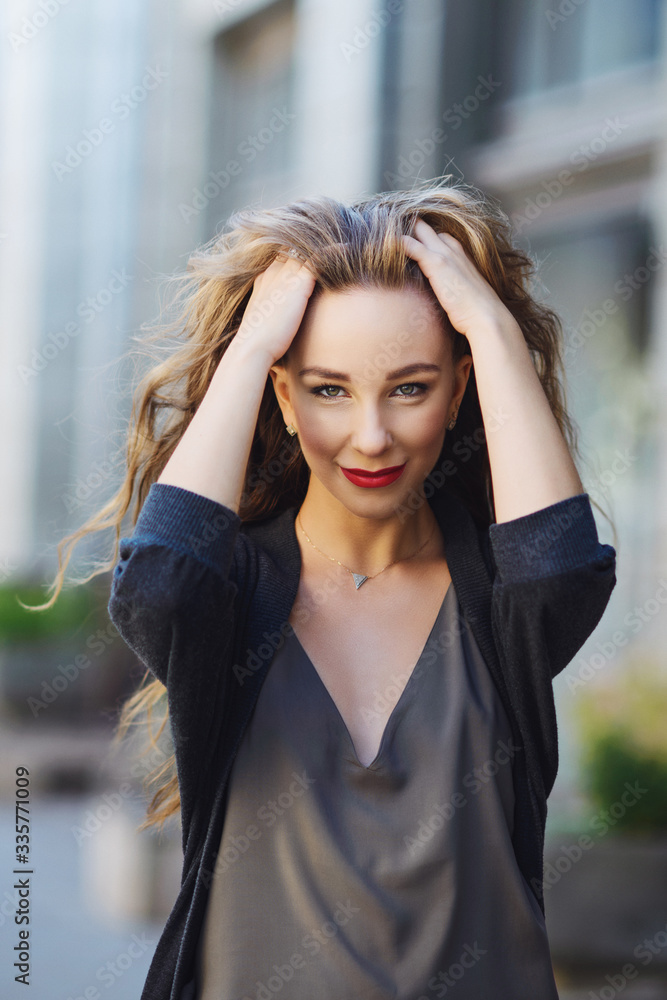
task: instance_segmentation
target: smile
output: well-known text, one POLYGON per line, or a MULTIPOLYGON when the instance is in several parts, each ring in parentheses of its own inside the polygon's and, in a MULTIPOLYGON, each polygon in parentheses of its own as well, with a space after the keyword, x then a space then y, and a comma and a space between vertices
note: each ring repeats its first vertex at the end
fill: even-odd
POLYGON ((341 468, 341 470, 348 480, 354 484, 363 487, 379 487, 386 486, 394 482, 399 478, 403 471, 406 463, 403 463, 403 465, 380 470, 377 472, 370 472, 358 469, 341 468))

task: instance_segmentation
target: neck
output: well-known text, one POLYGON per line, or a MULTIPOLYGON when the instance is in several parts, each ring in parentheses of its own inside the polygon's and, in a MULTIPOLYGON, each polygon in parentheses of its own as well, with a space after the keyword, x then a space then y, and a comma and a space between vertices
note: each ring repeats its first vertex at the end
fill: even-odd
MULTIPOLYGON (((437 521, 429 504, 425 501, 415 510, 399 516, 392 506, 385 514, 371 513, 371 504, 367 504, 369 513, 364 512, 362 502, 357 511, 350 510, 320 486, 314 485, 312 475, 308 491, 299 512, 298 520, 313 544, 326 556, 338 560, 355 572, 372 576, 388 564, 409 558, 424 546, 419 555, 432 554, 432 546, 438 538, 437 521)), ((306 545, 310 547, 308 542, 301 536, 306 545)))

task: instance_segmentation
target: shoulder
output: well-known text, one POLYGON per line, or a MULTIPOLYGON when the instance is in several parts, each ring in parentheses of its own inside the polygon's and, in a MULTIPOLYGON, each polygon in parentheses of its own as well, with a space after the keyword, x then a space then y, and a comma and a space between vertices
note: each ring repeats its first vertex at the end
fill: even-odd
POLYGON ((258 520, 241 522, 241 533, 246 536, 253 543, 272 551, 281 546, 290 536, 295 534, 294 528, 296 516, 296 508, 291 507, 258 520))
POLYGON ((247 553, 252 552, 256 560, 261 564, 267 566, 271 565, 277 571, 289 575, 299 574, 301 563, 300 552, 295 530, 296 508, 292 507, 259 521, 242 522, 237 540, 237 545, 243 547, 247 553))
POLYGON ((132 537, 134 544, 159 544, 188 554, 220 571, 225 567, 232 569, 232 577, 254 564, 270 562, 287 572, 299 571, 299 550, 294 527, 296 508, 291 508, 257 521, 243 522, 237 512, 218 501, 183 488, 159 482, 152 484, 137 520, 132 537))

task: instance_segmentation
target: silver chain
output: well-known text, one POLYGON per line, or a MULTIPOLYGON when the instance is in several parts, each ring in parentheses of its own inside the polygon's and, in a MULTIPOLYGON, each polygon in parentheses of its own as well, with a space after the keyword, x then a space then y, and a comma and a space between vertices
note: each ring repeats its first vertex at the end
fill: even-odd
POLYGON ((357 573, 337 559, 325 553, 315 545, 305 531, 302 524, 299 511, 297 519, 299 524, 300 529, 313 548, 328 559, 334 562, 352 574, 357 591, 368 579, 373 579, 378 576, 391 566, 401 561, 406 561, 418 555, 423 549, 433 536, 435 529, 435 524, 433 527, 430 534, 422 545, 411 555, 402 559, 396 559, 389 563, 376 573, 372 575, 365 575, 357 573))

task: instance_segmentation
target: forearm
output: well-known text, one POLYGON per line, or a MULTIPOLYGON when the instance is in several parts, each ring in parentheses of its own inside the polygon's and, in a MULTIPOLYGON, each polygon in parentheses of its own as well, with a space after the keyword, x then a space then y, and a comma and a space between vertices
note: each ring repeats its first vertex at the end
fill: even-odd
POLYGON ((478 393, 488 448, 497 523, 512 520, 584 492, 576 468, 541 385, 521 330, 508 309, 465 252, 460 242, 448 233, 437 233, 421 218, 415 223, 414 236, 403 236, 406 252, 419 263, 454 328, 468 339, 471 347, 478 393))
POLYGON ((256 422, 272 359, 261 350, 254 349, 243 341, 232 341, 217 367, 205 396, 157 481, 174 485, 205 496, 238 512, 256 422))
POLYGON ((285 354, 299 327, 316 279, 303 262, 288 257, 275 260, 254 279, 253 290, 240 327, 221 359, 204 398, 157 481, 186 489, 212 499, 238 513, 246 471, 260 406, 271 367, 285 354))
POLYGON ((583 492, 583 486, 567 446, 540 382, 523 335, 517 323, 510 316, 506 322, 496 321, 469 338, 473 355, 475 375, 487 442, 495 502, 496 520, 500 523, 526 515, 583 492))

